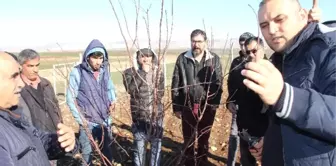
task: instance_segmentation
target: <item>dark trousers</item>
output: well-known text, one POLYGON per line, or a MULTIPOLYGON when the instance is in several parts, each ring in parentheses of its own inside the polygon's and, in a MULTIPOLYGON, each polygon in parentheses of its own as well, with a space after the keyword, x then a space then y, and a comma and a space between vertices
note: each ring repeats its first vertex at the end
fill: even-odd
POLYGON ((241 157, 240 162, 242 166, 257 166, 256 160, 251 154, 249 150, 249 146, 247 142, 243 140, 241 140, 240 143, 240 151, 241 157))
MULTIPOLYGON (((191 109, 187 108, 182 111, 182 126, 184 142, 185 149, 186 147, 185 156, 185 163, 183 163, 187 166, 202 165, 207 165, 207 155, 209 147, 209 139, 216 112, 216 109, 211 107, 207 107, 202 118, 199 122, 197 127, 197 121, 198 117, 196 116, 200 116, 200 112, 198 115, 193 114, 191 109), (196 139, 198 140, 198 143, 195 147, 196 139), (197 135, 195 135, 196 133, 196 129, 197 131, 197 135), (196 164, 195 162, 195 158, 196 156, 196 164), (197 153, 195 156, 195 151, 197 153)), ((200 111, 203 111, 201 107, 200 111)))

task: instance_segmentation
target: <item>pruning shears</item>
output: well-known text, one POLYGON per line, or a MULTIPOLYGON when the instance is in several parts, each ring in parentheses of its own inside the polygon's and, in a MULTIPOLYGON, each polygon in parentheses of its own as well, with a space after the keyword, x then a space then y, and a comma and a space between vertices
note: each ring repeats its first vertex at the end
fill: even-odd
POLYGON ((248 143, 249 147, 250 148, 254 148, 254 147, 261 139, 261 137, 258 137, 252 136, 246 131, 248 130, 243 129, 241 133, 240 131, 238 134, 239 137, 248 143))

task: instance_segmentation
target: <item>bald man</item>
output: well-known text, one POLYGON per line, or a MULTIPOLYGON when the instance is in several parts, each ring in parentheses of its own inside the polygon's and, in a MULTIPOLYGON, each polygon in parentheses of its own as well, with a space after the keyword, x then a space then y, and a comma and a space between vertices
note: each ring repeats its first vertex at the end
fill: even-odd
POLYGON ((336 124, 336 52, 336 33, 335 29, 313 22, 308 23, 308 12, 301 7, 300 3, 296 0, 264 0, 260 5, 258 14, 261 31, 270 48, 276 52, 272 56, 272 63, 266 60, 261 59, 257 59, 245 65, 246 69, 241 74, 248 78, 243 81, 246 86, 258 94, 265 104, 270 106, 268 113, 273 117, 268 130, 264 136, 264 140, 255 145, 250 151, 257 159, 262 160, 262 164, 266 166, 278 164, 283 162, 283 165, 294 166, 294 165, 307 166, 317 165, 330 166, 336 166, 336 124), (260 153, 263 148, 263 155, 260 153))
POLYGON ((0 161, 2 166, 46 166, 50 165, 49 159, 56 159, 64 155, 68 152, 77 152, 75 137, 74 133, 72 129, 62 124, 58 124, 58 129, 57 133, 51 133, 41 132, 37 130, 28 123, 27 122, 24 115, 23 116, 18 108, 12 111, 9 109, 17 105, 19 102, 20 93, 24 85, 24 84, 20 76, 20 67, 16 60, 10 55, 0 51, 0 89, 1 93, 0 98, 0 161))
MULTIPOLYGON (((31 124, 32 124, 31 114, 27 104, 22 98, 21 96, 20 96, 18 105, 16 105, 9 109, 12 110, 18 109, 18 107, 20 107, 19 109, 23 110, 22 111, 22 114, 25 116, 27 121, 31 124)), ((11 56, 16 60, 14 61, 18 61, 18 59, 16 55, 10 52, 6 52, 5 50, 5 53, 9 54, 11 56)))

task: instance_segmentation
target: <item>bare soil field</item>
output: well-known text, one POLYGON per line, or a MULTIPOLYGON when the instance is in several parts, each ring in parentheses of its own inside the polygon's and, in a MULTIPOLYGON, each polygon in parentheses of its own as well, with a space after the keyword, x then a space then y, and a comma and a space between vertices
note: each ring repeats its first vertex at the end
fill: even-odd
MULTIPOLYGON (((132 153, 131 147, 133 139, 131 131, 131 121, 129 103, 129 97, 120 85, 116 88, 119 89, 117 94, 118 100, 115 111, 113 114, 113 131, 115 138, 113 147, 114 149, 114 163, 123 165, 130 166, 132 153)), ((166 91, 166 106, 164 121, 164 134, 162 146, 162 158, 161 165, 165 166, 176 165, 175 162, 181 154, 183 146, 183 141, 181 124, 181 120, 177 118, 172 114, 172 110, 169 104, 169 91, 166 91)), ((215 121, 211 131, 210 144, 209 166, 213 165, 220 166, 226 165, 228 149, 228 140, 230 132, 231 118, 231 113, 222 105, 217 111, 215 121)), ((75 131, 78 131, 78 125, 74 120, 66 105, 63 105, 62 113, 65 123, 73 127, 75 131)), ((223 104, 226 100, 227 94, 225 92, 222 98, 223 104)))
MULTIPOLYGON (((113 145, 114 151, 114 163, 117 165, 131 165, 131 159, 132 153, 131 148, 133 137, 130 130, 131 122, 129 102, 129 98, 122 84, 115 84, 118 101, 116 105, 116 110, 112 113, 114 126, 113 131, 115 136, 115 140, 113 145)), ((160 165, 175 165, 176 159, 181 155, 181 151, 183 147, 183 141, 181 124, 181 120, 173 116, 170 104, 170 98, 169 85, 165 94, 165 108, 166 106, 164 121, 164 134, 162 146, 162 160, 160 165)), ((226 165, 228 142, 231 124, 231 113, 226 110, 224 104, 217 110, 215 121, 211 131, 209 156, 210 166, 213 165, 219 166, 226 165)), ((130 66, 128 57, 122 56, 110 58, 111 72, 116 72, 121 71, 130 66)), ((65 123, 71 126, 76 131, 78 131, 78 125, 75 121, 66 104, 61 104, 62 111, 62 115, 65 123)), ((72 62, 78 61, 78 57, 66 57, 45 57, 41 58, 41 64, 46 63, 55 64, 57 63, 72 62)), ((52 74, 52 69, 41 70, 40 75, 47 78, 52 82, 53 79, 52 74)), ((166 63, 171 64, 175 63, 177 56, 169 55, 166 59, 166 63)), ((226 86, 226 79, 223 86, 224 92, 222 98, 222 102, 225 103, 227 97, 226 86)), ((59 99, 64 102, 64 94, 59 94, 59 99)), ((57 79, 65 81, 62 73, 57 79)), ((70 69, 63 69, 63 73, 68 73, 70 69)), ((223 63, 223 71, 225 67, 225 63, 223 63)), ((168 72, 172 72, 171 68, 168 72)), ((169 82, 172 80, 166 80, 169 82)))

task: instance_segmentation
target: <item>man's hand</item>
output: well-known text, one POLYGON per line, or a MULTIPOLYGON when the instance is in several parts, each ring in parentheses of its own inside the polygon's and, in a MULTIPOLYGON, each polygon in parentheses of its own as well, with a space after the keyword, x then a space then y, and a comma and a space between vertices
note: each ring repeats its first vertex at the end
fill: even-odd
POLYGON ((249 150, 251 154, 257 161, 261 161, 262 157, 263 143, 263 136, 260 141, 255 145, 254 146, 254 147, 249 149, 249 150))
POLYGON ((179 111, 177 112, 174 113, 174 114, 177 118, 181 119, 182 115, 181 117, 181 112, 179 111))
POLYGON ((322 13, 320 8, 318 7, 314 7, 316 8, 311 8, 313 9, 309 10, 308 21, 311 22, 319 22, 321 19, 321 14, 322 16, 321 12, 322 13))
POLYGON ((151 64, 147 63, 144 63, 142 66, 142 70, 146 71, 144 72, 149 72, 149 69, 150 71, 152 67, 151 64))
POLYGON ((75 136, 75 134, 73 130, 69 127, 61 123, 60 122, 57 126, 58 130, 57 132, 58 136, 58 140, 62 148, 64 148, 66 152, 69 152, 74 149, 76 141, 75 136))
POLYGON ((284 87, 284 83, 283 78, 281 74, 277 68, 269 61, 267 60, 261 59, 256 62, 250 62, 245 65, 246 69, 242 70, 241 74, 249 79, 244 79, 243 82, 247 87, 257 93, 265 104, 269 105, 273 105, 277 102, 284 87))
POLYGON ((231 113, 236 114, 238 109, 238 106, 236 104, 232 103, 228 103, 228 109, 231 113))
POLYGON ((321 19, 321 14, 322 16, 321 12, 322 13, 320 8, 318 6, 318 0, 313 0, 313 6, 311 10, 309 10, 308 19, 309 22, 319 22, 321 19))

